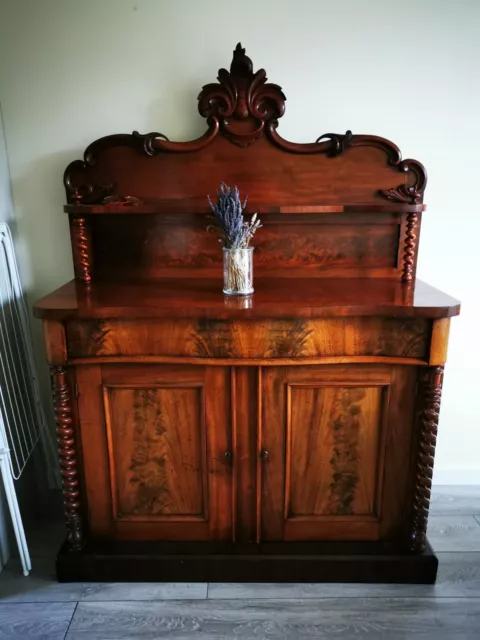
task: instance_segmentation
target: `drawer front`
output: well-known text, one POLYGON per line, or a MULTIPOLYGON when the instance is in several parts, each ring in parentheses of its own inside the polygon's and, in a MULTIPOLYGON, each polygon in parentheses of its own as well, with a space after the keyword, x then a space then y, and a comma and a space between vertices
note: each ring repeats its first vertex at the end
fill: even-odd
POLYGON ((130 320, 108 319, 71 321, 66 324, 67 349, 69 357, 148 356, 215 358, 273 359, 307 357, 374 356, 412 358, 427 360, 432 328, 431 320, 423 319, 366 318, 251 320, 130 320))

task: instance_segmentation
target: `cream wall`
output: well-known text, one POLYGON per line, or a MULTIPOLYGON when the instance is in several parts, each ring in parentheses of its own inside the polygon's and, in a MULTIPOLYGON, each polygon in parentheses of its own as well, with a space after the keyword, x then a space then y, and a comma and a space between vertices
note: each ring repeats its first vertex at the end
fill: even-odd
MULTIPOLYGON (((287 96, 287 112, 281 123, 282 136, 308 142, 328 131, 378 134, 397 142, 405 156, 421 159, 430 175, 426 198, 430 208, 424 219, 418 276, 463 300, 463 316, 453 321, 438 445, 436 480, 443 482, 480 482, 479 349, 475 326, 480 318, 479 287, 480 199, 478 195, 480 140, 478 122, 480 110, 480 3, 475 0, 358 0, 233 1, 227 0, 0 0, 0 97, 2 101, 17 221, 22 273, 31 301, 73 277, 66 216, 62 212, 64 196, 60 177, 68 161, 80 157, 87 143, 108 133, 159 130, 174 139, 187 139, 202 132, 205 124, 196 111, 196 97, 202 84, 214 80, 218 68, 229 64, 233 47, 240 40, 256 65, 266 67, 270 80, 281 84, 287 96)), ((41 352, 38 322, 34 339, 41 352)))

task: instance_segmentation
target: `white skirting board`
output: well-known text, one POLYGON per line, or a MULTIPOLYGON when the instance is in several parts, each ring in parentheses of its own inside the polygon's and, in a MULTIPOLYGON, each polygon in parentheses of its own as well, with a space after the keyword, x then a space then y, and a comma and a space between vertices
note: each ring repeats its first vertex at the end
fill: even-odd
POLYGON ((436 485, 480 485, 480 468, 478 469, 434 469, 433 484, 436 485))

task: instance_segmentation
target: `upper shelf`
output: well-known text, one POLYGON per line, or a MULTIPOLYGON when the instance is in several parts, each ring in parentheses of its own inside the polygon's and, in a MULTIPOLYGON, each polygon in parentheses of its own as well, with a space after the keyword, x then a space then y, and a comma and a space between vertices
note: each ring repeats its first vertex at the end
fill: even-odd
MULTIPOLYGON (((150 204, 132 205, 113 204, 105 205, 84 205, 72 204, 64 206, 64 211, 75 216, 110 214, 173 214, 209 214, 211 210, 206 200, 172 199, 159 201, 150 204)), ((274 205, 249 202, 247 212, 262 214, 305 214, 358 213, 391 213, 422 212, 427 208, 425 204, 394 204, 390 203, 374 204, 324 205, 317 204, 307 205, 274 205)))

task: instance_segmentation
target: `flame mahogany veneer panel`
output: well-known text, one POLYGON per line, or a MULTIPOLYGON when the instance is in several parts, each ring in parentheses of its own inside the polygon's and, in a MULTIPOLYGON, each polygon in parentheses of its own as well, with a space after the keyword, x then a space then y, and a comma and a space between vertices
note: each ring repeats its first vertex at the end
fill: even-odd
MULTIPOLYGON (((254 269, 257 276, 309 277, 319 275, 360 275, 368 270, 384 277, 399 274, 398 264, 401 224, 400 214, 337 214, 285 215, 268 214, 261 217, 264 226, 255 237, 254 269)), ((93 216, 91 222, 94 240, 93 251, 96 277, 159 277, 163 276, 214 277, 222 271, 222 252, 215 233, 205 231, 212 222, 207 215, 181 215, 173 216, 138 214, 127 215, 93 216)))
POLYGON ((289 384, 287 388, 287 443, 286 462, 289 481, 286 487, 285 508, 286 518, 340 515, 365 515, 377 517, 378 506, 376 502, 377 476, 383 459, 384 447, 379 446, 382 436, 382 422, 387 386, 370 387, 366 386, 332 386, 316 384, 313 380, 310 385, 289 384))
POLYGON ((417 374, 414 367, 377 365, 265 367, 262 373, 262 409, 260 417, 261 448, 269 454, 260 466, 260 512, 262 517, 261 540, 364 540, 399 539, 405 533, 403 520, 412 462, 411 449, 413 438, 414 403, 417 374))
POLYGON ((149 387, 105 386, 104 397, 113 497, 114 517, 135 520, 154 520, 182 516, 205 521, 209 517, 206 502, 206 461, 205 412, 202 386, 177 386, 155 386, 149 387))
POLYGON ((85 476, 90 530, 94 535, 126 540, 231 540, 233 535, 232 466, 224 454, 232 449, 230 422, 231 407, 229 370, 225 367, 140 365, 110 365, 79 366, 76 373, 85 476))
POLYGON ((366 318, 329 319, 241 320, 236 321, 220 320, 138 320, 108 319, 72 321, 66 323, 67 348, 69 357, 122 356, 170 356, 206 358, 279 358, 335 356, 385 356, 428 359, 432 322, 427 319, 366 318))

